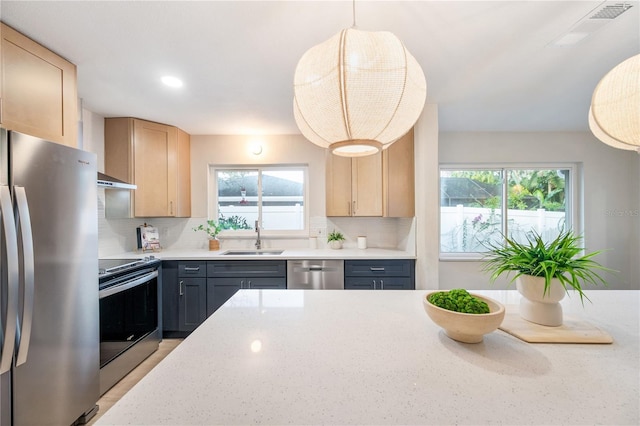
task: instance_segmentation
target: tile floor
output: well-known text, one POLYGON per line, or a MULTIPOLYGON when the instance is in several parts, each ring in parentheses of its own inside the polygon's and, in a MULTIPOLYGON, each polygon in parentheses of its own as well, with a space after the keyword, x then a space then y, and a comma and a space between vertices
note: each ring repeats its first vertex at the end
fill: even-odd
POLYGON ((119 382, 115 385, 100 398, 98 402, 99 409, 97 413, 87 425, 92 425, 111 407, 140 380, 178 345, 184 339, 163 339, 159 346, 159 349, 146 359, 119 382))

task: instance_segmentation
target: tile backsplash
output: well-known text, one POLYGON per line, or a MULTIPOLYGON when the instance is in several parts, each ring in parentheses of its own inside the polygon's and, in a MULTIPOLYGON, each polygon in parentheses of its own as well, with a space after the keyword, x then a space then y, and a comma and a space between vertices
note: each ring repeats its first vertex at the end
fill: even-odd
MULTIPOLYGON (((203 223, 207 218, 157 218, 105 219, 105 189, 98 189, 99 257, 117 255, 121 253, 135 251, 136 247, 136 228, 146 223, 158 228, 161 243, 164 249, 188 250, 208 249, 208 243, 203 232, 194 232, 193 228, 203 223)), ((347 248, 356 248, 358 236, 366 236, 368 248, 378 248, 401 249, 415 254, 415 218, 364 218, 312 217, 309 221, 309 234, 318 238, 317 248, 326 248, 326 235, 335 229, 343 233, 347 239, 343 245, 347 248)), ((263 235, 263 248, 305 249, 309 247, 308 237, 296 238, 271 238, 263 235)), ((222 238, 221 245, 222 249, 235 248, 250 248, 254 241, 254 237, 246 238, 222 238)))

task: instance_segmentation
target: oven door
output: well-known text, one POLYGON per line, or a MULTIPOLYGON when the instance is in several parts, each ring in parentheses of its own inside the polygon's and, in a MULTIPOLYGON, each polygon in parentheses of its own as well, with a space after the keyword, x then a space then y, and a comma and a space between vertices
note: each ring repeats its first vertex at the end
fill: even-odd
POLYGON ((100 309, 100 368, 104 367, 151 334, 158 330, 158 270, 147 270, 139 273, 129 274, 112 280, 101 285, 99 305, 100 309))

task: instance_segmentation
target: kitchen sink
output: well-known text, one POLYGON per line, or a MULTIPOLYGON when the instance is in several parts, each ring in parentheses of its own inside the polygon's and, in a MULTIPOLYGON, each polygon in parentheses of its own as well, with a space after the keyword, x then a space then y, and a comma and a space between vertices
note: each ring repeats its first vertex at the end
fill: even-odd
POLYGON ((221 254, 224 255, 233 255, 238 256, 251 255, 249 256, 258 255, 279 255, 283 253, 283 250, 229 250, 221 254))

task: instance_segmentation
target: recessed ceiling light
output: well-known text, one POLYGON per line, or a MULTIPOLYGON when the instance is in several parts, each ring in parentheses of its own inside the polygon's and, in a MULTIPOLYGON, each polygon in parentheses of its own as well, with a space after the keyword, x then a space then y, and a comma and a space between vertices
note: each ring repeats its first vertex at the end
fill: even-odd
POLYGON ((166 85, 170 87, 178 88, 183 86, 183 82, 179 79, 175 77, 171 76, 165 76, 161 78, 161 81, 166 85))

